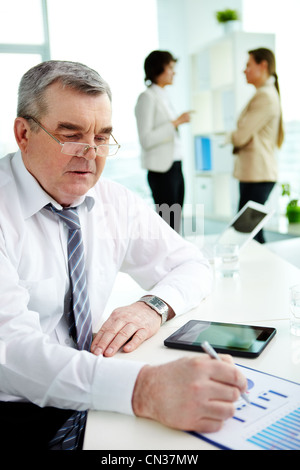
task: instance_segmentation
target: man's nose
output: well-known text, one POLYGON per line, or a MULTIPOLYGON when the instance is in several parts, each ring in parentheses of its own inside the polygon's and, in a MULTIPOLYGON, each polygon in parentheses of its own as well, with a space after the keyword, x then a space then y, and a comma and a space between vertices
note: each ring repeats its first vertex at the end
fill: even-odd
POLYGON ((84 158, 89 159, 87 160, 92 160, 96 158, 97 147, 96 146, 92 146, 88 144, 87 144, 85 148, 84 149, 84 158))

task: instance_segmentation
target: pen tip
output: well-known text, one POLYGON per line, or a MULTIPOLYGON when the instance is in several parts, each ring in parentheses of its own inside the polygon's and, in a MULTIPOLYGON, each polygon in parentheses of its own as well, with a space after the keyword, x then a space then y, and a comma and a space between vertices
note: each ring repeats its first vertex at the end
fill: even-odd
POLYGON ((247 394, 245 393, 243 393, 242 396, 245 401, 249 404, 251 404, 250 400, 247 394))

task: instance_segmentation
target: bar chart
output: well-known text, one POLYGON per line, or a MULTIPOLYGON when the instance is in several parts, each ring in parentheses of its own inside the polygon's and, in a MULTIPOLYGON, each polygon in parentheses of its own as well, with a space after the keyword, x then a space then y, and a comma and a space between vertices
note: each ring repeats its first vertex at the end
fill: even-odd
POLYGON ((271 425, 266 427, 256 434, 247 439, 249 442, 264 450, 300 450, 300 407, 299 407, 275 422, 271 425))
POLYGON ((210 434, 204 434, 198 436, 225 449, 248 450, 300 450, 300 384, 292 382, 248 368, 241 367, 248 380, 248 388, 247 393, 250 403, 246 403, 241 396, 236 403, 236 410, 234 416, 225 423, 221 431, 210 434))

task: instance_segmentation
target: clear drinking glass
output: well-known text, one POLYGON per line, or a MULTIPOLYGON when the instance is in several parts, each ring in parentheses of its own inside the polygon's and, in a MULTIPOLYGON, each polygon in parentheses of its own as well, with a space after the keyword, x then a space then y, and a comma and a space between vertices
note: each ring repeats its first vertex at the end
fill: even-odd
POLYGON ((217 244, 214 248, 214 263, 216 274, 221 277, 228 278, 236 277, 239 273, 239 246, 235 244, 217 244))

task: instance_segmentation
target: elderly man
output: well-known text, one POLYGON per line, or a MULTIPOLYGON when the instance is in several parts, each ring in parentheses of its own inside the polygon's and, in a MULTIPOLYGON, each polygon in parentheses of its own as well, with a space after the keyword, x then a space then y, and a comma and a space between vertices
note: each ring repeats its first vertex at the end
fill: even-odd
POLYGON ((121 347, 127 354, 156 332, 165 321, 198 305, 211 289, 211 273, 206 261, 196 249, 185 241, 130 191, 113 182, 100 178, 107 158, 116 153, 119 146, 112 133, 111 94, 109 87, 96 72, 81 64, 56 61, 49 61, 35 66, 22 77, 19 90, 18 113, 14 128, 19 151, 0 160, 0 339, 5 348, 5 358, 0 365, 0 411, 3 433, 1 444, 15 448, 64 449, 82 449, 87 409, 110 410, 152 418, 179 430, 216 431, 233 412, 233 403, 246 386, 246 379, 238 373, 231 360, 215 361, 208 358, 184 359, 157 367, 112 357, 121 347), (119 306, 106 321, 100 321, 118 271, 127 272, 147 291, 148 295, 128 306, 119 306), (102 323, 101 329, 97 333, 96 326, 102 323))

